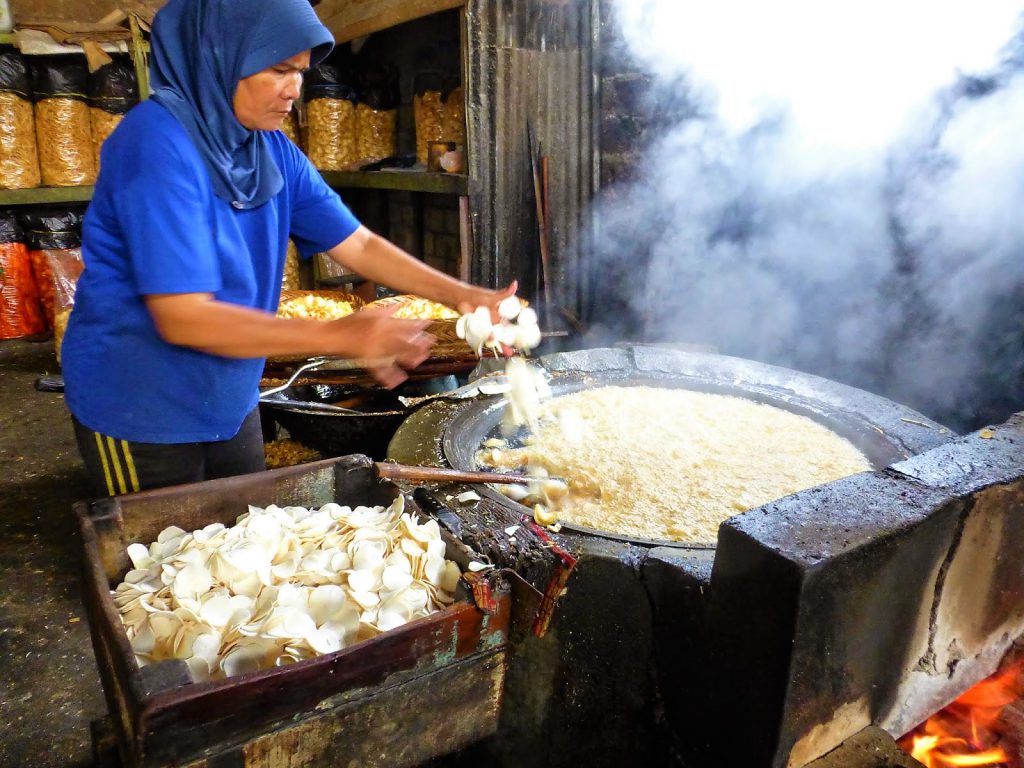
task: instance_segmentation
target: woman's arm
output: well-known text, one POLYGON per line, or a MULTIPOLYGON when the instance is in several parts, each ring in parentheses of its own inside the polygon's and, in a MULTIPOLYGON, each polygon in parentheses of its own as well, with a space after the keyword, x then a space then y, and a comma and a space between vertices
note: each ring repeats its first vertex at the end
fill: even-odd
POLYGON ((514 295, 517 288, 515 281, 504 289, 493 290, 476 287, 456 279, 429 266, 365 227, 361 226, 354 233, 328 252, 331 258, 348 269, 374 282, 380 283, 400 292, 419 295, 465 312, 471 311, 478 306, 486 306, 496 311, 497 304, 504 298, 514 295))
POLYGON ((270 313, 219 301, 207 293, 149 295, 144 298, 160 336, 169 343, 227 357, 248 358, 289 355, 308 356, 317 354, 379 360, 377 365, 369 367, 371 374, 386 386, 395 386, 407 377, 403 370, 415 367, 428 356, 434 338, 423 332, 426 321, 393 319, 386 310, 364 310, 346 317, 329 321, 278 318, 270 313))

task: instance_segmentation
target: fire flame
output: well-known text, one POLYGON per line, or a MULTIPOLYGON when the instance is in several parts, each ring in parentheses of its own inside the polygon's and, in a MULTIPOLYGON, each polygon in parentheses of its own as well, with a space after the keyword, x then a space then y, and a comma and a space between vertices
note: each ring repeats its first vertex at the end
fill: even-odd
POLYGON ((928 768, 942 768, 972 766, 1011 766, 1014 759, 1008 751, 1006 728, 1000 718, 1004 708, 1021 697, 1024 687, 1021 676, 1024 663, 1019 663, 975 686, 899 742, 902 749, 928 768))

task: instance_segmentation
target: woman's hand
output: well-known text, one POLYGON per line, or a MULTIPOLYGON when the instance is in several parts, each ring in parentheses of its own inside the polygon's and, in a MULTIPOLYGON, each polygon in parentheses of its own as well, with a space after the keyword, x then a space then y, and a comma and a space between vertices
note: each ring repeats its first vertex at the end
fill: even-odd
POLYGON ((490 309, 492 322, 496 322, 500 319, 497 309, 499 303, 506 298, 515 295, 518 287, 518 282, 514 280, 506 288, 493 290, 471 286, 464 292, 464 296, 457 304, 456 309, 462 314, 471 313, 476 307, 483 306, 490 309))
POLYGON ((367 369, 382 385, 391 388, 407 379, 407 370, 414 368, 427 358, 435 338, 424 331, 428 321, 395 319, 387 308, 367 308, 337 320, 282 319, 268 313, 215 300, 211 294, 167 294, 146 297, 146 302, 159 334, 169 343, 227 357, 251 358, 284 354, 329 355, 368 360, 367 369))
POLYGON ((366 369, 379 383, 388 388, 393 388, 408 378, 407 371, 416 367, 427 358, 436 339, 424 330, 429 321, 397 319, 391 316, 392 310, 385 308, 367 308, 337 320, 328 321, 329 333, 336 333, 339 343, 336 349, 327 353, 366 360, 366 369))
POLYGON ((402 293, 414 294, 452 307, 464 314, 480 306, 489 307, 494 321, 498 320, 497 305, 503 299, 514 295, 517 289, 517 280, 503 289, 493 290, 470 285, 431 267, 364 227, 360 227, 356 232, 327 252, 334 261, 372 281, 389 287, 402 293))

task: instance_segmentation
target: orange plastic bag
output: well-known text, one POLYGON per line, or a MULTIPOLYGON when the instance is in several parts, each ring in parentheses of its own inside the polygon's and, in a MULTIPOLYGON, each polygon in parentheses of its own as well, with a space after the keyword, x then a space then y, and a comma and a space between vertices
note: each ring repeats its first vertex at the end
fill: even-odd
POLYGON ((54 278, 47 254, 51 252, 78 249, 81 244, 81 226, 82 212, 75 208, 35 208, 30 210, 19 212, 17 220, 29 250, 29 257, 37 288, 44 310, 47 327, 53 328, 55 320, 55 305, 54 278))
POLYGON ((28 249, 23 243, 9 242, 0 244, 0 339, 11 339, 40 333, 46 330, 46 324, 31 266, 28 249))
POLYGON ((37 289, 38 296, 43 308, 45 320, 48 328, 53 327, 55 313, 54 308, 54 290, 52 274, 46 257, 47 251, 32 250, 28 252, 32 271, 37 289))

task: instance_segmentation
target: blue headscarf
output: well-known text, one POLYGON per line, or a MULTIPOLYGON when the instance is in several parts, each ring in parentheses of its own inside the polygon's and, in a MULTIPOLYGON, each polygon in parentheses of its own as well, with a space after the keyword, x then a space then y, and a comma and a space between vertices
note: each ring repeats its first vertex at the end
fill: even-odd
POLYGON ((282 188, 283 180, 266 145, 263 132, 246 129, 234 115, 233 100, 238 81, 310 48, 312 66, 320 62, 333 48, 332 34, 323 26, 307 0, 170 0, 156 15, 152 29, 151 81, 153 99, 172 112, 193 140, 208 169, 216 195, 228 201, 236 208, 255 208, 273 197, 282 188))

